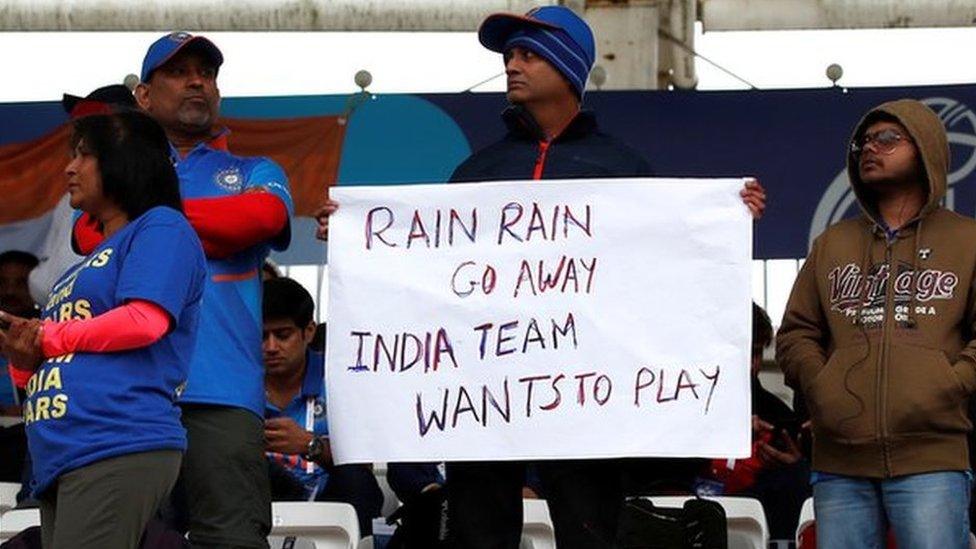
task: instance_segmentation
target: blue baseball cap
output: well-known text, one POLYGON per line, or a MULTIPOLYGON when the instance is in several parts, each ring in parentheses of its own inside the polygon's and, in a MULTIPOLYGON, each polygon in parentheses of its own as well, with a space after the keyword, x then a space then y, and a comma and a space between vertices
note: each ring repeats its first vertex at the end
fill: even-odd
POLYGON ((479 41, 489 50, 502 53, 513 47, 520 46, 535 52, 547 60, 569 80, 581 98, 587 77, 595 61, 595 40, 589 25, 573 11, 563 6, 545 6, 535 8, 523 15, 499 13, 488 16, 478 30, 479 41))
POLYGON ((186 32, 179 31, 170 33, 155 41, 149 48, 142 64, 141 81, 146 83, 151 78, 152 72, 167 62, 178 53, 188 48, 201 53, 213 62, 217 69, 223 64, 223 55, 214 43, 202 36, 195 36, 186 32))

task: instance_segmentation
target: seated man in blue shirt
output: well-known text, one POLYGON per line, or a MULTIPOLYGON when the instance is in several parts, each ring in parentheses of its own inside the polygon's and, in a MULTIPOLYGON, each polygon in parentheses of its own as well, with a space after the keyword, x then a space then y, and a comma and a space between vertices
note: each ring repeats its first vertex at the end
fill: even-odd
POLYGON ((266 453, 271 471, 273 500, 335 501, 349 503, 356 508, 362 534, 367 536, 371 531, 371 520, 381 514, 383 495, 368 465, 334 466, 328 435, 323 355, 308 348, 316 329, 313 317, 314 305, 311 295, 298 283, 288 277, 264 281, 263 316, 263 355, 267 401, 265 413, 266 453))

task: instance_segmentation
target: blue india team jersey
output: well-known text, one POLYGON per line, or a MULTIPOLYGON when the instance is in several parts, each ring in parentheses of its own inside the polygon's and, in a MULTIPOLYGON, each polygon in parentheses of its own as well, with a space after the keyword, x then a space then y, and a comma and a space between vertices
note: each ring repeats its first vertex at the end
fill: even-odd
MULTIPOLYGON (((245 408, 262 417, 264 410, 263 366, 261 352, 262 319, 261 314, 261 267, 271 248, 282 250, 287 248, 290 238, 290 227, 272 241, 252 247, 225 259, 208 259, 206 279, 197 347, 191 364, 190 375, 181 403, 213 404, 245 408)), ((176 164, 183 199, 220 197, 241 194, 249 189, 262 188, 280 198, 292 216, 293 205, 285 173, 277 164, 267 158, 236 156, 222 149, 223 135, 213 142, 199 145, 176 164)))
POLYGON ((24 417, 34 472, 34 494, 40 494, 62 474, 103 459, 133 453, 165 449, 185 450, 186 438, 176 401, 179 390, 186 381, 195 344, 206 273, 205 260, 199 240, 183 215, 170 208, 158 207, 151 209, 102 242, 85 260, 68 270, 53 287, 43 311, 43 319, 58 321, 93 318, 135 299, 149 301, 163 308, 173 320, 172 330, 155 344, 134 350, 108 353, 75 353, 47 360, 28 381, 24 417))
MULTIPOLYGON (((313 433, 317 436, 328 436, 327 407, 324 379, 324 355, 308 350, 306 354, 306 369, 301 391, 284 409, 280 409, 268 402, 265 412, 265 418, 288 417, 304 429, 313 433)), ((324 488, 328 478, 328 473, 316 463, 308 461, 299 455, 290 455, 271 452, 266 452, 267 457, 290 471, 295 478, 305 486, 306 497, 312 499, 324 488)))

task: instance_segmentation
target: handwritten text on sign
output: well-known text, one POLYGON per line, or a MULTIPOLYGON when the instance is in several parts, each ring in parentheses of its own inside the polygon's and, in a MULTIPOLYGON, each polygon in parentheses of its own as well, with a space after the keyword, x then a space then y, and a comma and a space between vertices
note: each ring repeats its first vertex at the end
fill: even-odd
POLYGON ((749 455, 749 392, 751 221, 738 195, 742 180, 596 180, 334 188, 331 195, 342 205, 330 222, 327 384, 332 447, 338 462, 415 461, 650 456, 735 457, 749 455))

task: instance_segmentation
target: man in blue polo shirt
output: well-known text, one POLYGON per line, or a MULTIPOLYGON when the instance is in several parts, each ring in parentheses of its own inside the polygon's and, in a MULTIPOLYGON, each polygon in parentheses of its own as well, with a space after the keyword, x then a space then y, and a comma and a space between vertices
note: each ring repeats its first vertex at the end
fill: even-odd
POLYGON ((317 327, 313 319, 314 303, 309 292, 293 279, 279 278, 264 282, 263 316, 264 320, 263 345, 267 399, 265 429, 266 451, 272 473, 272 492, 275 500, 337 501, 351 504, 356 508, 361 530, 366 536, 371 530, 371 519, 381 514, 383 495, 369 467, 362 465, 334 466, 329 442, 326 406, 324 356, 309 348, 317 327))
POLYGON ((267 158, 235 156, 227 150, 227 132, 218 125, 220 95, 216 80, 223 58, 221 51, 207 38, 176 31, 157 40, 147 50, 135 96, 138 105, 162 125, 172 145, 187 216, 205 247, 208 271, 196 345, 191 362, 189 378, 181 398, 182 416, 189 437, 175 499, 185 502, 190 540, 194 547, 266 547, 270 529, 270 492, 264 452, 263 414, 265 401, 261 349, 261 266, 270 249, 285 250, 290 240, 289 218, 294 209, 285 174, 279 166, 267 158))

